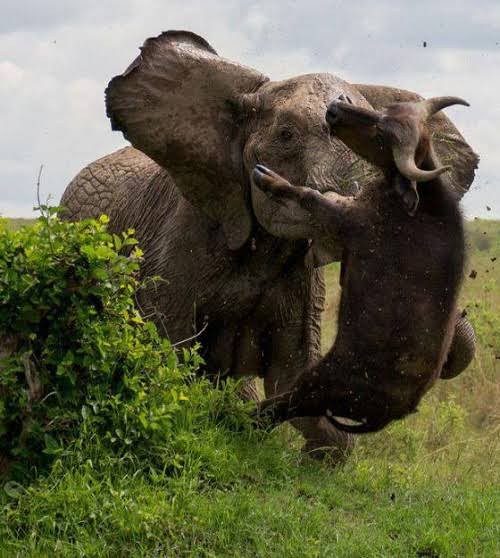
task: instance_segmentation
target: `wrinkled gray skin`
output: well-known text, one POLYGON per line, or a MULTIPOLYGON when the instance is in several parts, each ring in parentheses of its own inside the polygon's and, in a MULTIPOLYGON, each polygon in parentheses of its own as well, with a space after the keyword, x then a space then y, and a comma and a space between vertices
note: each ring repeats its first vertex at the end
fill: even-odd
MULTIPOLYGON (((142 276, 161 276, 165 281, 149 285, 140 292, 140 305, 144 315, 153 317, 160 328, 174 343, 187 339, 207 326, 197 340, 202 342, 208 370, 219 370, 233 377, 261 376, 267 397, 288 390, 300 372, 320 356, 320 320, 324 298, 324 283, 320 266, 341 256, 342 247, 326 259, 320 243, 304 241, 303 216, 297 215, 297 224, 280 222, 281 206, 268 199, 259 189, 251 186, 250 175, 256 163, 264 163, 295 183, 350 196, 377 172, 328 133, 324 118, 327 103, 344 93, 359 106, 386 105, 407 93, 394 89, 351 85, 330 74, 309 74, 274 83, 258 72, 219 57, 203 38, 185 31, 170 31, 145 42, 140 55, 123 74, 112 79, 106 93, 107 111, 114 130, 120 130, 133 145, 98 160, 81 171, 69 185, 60 203, 67 208, 67 217, 74 220, 108 213, 113 231, 133 227, 144 252, 142 276), (281 239, 283 225, 295 240, 281 239)), ((476 158, 446 116, 433 120, 437 149, 443 159, 454 159, 454 188, 464 193, 472 181, 476 158)), ((336 460, 352 448, 352 437, 335 429, 323 418, 305 418, 293 422, 306 436, 306 449, 322 456, 326 447, 336 460)))

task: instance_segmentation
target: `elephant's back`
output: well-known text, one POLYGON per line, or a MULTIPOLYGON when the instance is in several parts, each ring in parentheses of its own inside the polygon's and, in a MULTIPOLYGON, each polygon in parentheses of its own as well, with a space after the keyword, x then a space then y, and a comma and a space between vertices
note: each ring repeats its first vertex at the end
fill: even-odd
POLYGON ((157 164, 141 152, 129 146, 107 155, 89 164, 78 173, 69 184, 62 196, 60 204, 65 210, 63 214, 64 218, 70 220, 79 220, 87 218, 95 218, 103 214, 109 214, 113 212, 118 192, 126 188, 133 188, 147 181, 149 177, 153 176, 158 173, 159 168, 157 164))

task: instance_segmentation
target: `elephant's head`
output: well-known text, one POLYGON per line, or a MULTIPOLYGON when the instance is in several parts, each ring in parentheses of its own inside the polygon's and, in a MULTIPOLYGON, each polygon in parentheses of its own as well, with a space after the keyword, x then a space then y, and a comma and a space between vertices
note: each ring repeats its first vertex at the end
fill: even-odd
MULTIPOLYGON (((230 249, 237 249, 244 245, 257 222, 271 234, 293 238, 304 238, 303 212, 284 214, 280 205, 270 200, 258 189, 251 186, 250 175, 256 163, 266 164, 293 182, 348 196, 378 171, 346 147, 342 141, 330 135, 324 117, 327 105, 331 99, 344 94, 359 106, 369 109, 371 100, 385 104, 402 93, 398 90, 353 86, 329 74, 312 74, 275 82, 256 71, 220 57, 203 38, 187 31, 169 31, 145 42, 138 57, 125 72, 111 81, 106 92, 107 111, 114 129, 120 130, 133 145, 168 170, 185 197, 207 215, 222 225, 230 249)), ((473 167, 474 156, 454 127, 444 117, 436 124, 439 140, 451 160, 461 159, 469 170, 473 167)), ((472 171, 457 178, 458 187, 465 191, 473 178, 472 171)))

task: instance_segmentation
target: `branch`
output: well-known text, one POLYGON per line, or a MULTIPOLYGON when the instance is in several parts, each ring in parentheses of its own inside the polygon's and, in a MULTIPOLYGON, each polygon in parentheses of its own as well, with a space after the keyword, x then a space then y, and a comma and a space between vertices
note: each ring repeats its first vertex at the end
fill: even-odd
POLYGON ((192 336, 179 341, 171 345, 174 348, 182 344, 195 339, 198 337, 205 331, 209 324, 206 322, 202 329, 192 336))
POLYGON ((41 214, 44 215, 42 210, 41 207, 42 206, 41 201, 40 193, 41 177, 44 165, 42 164, 41 163, 39 170, 36 184, 36 188, 37 198, 38 208, 41 214))
POLYGON ((30 357, 25 353, 21 358, 24 367, 25 377, 28 387, 28 399, 29 411, 31 411, 31 403, 39 400, 42 396, 42 386, 37 372, 35 367, 32 363, 30 357))
POLYGON ((21 361, 23 364, 26 382, 28 386, 28 401, 22 422, 22 427, 19 439, 19 444, 22 448, 26 441, 31 423, 32 403, 41 399, 43 392, 41 383, 36 369, 27 353, 26 353, 21 356, 21 361))

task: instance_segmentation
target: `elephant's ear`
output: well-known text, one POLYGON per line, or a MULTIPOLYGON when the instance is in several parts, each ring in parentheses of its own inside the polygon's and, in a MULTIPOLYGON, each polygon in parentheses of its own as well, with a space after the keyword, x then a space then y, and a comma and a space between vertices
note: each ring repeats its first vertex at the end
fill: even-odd
MULTIPOLYGON (((479 158, 467 143, 453 124, 442 112, 438 112, 430 119, 429 124, 433 139, 433 143, 440 161, 444 165, 451 165, 451 181, 460 198, 464 195, 474 180, 475 170, 478 166, 479 158)), ((392 103, 399 102, 409 102, 418 101, 423 98, 415 93, 400 89, 383 86, 356 84, 354 85, 376 110, 381 110, 392 103)))
POLYGON ((251 219, 243 184, 238 119, 234 112, 240 96, 256 91, 268 78, 254 70, 221 58, 203 38, 186 31, 167 31, 157 37, 146 40, 140 54, 124 73, 112 79, 106 91, 107 114, 114 130, 120 130, 131 143, 168 171, 185 197, 212 219, 222 223, 229 247, 234 250, 243 245, 250 233, 251 219))

